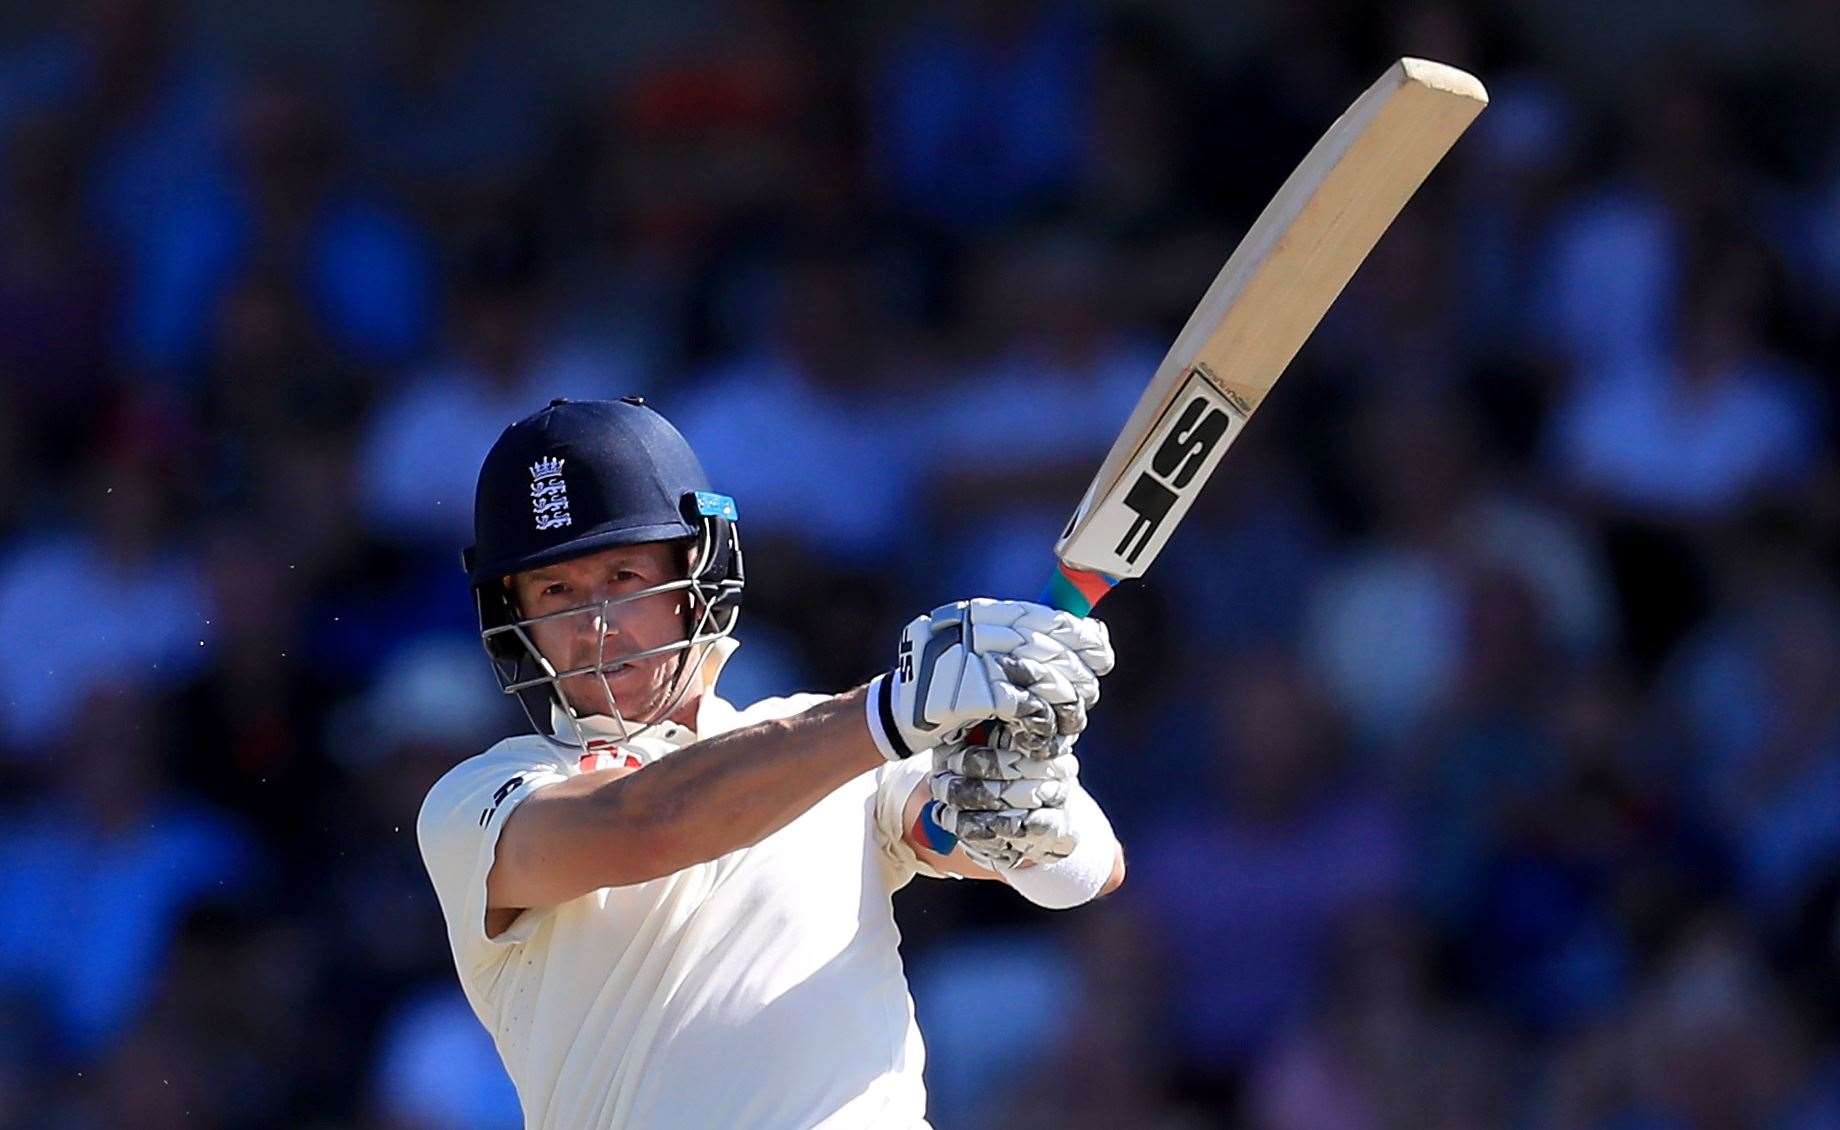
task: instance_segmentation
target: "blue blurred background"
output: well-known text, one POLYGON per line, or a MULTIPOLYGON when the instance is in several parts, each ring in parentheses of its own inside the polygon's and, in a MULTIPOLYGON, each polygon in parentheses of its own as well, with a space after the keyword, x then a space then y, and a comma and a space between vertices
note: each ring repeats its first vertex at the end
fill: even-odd
POLYGON ((0 640, 0 1126, 429 1129, 515 1127, 515 1098, 459 992, 412 831, 420 795, 444 768, 522 725, 493 692, 458 566, 478 461, 502 425, 556 396, 646 395, 697 443, 718 486, 739 498, 751 582, 729 698, 861 683, 909 615, 961 594, 1036 592, 1057 529, 1165 347, 1245 227, 1322 129, 1400 53, 1474 69, 1495 101, 1363 268, 1151 574, 1104 606, 1122 659, 1080 753, 1133 861, 1127 888, 1090 911, 1050 916, 983 884, 916 883, 897 899, 942 1130, 1481 1127, 1599 1130, 1840 1126, 1840 485, 1833 375, 1840 363, 1840 21, 1829 1, 1322 1, 810 5, 784 0, 691 0, 669 4, 110 0, 54 5, 0 3, 0 640))

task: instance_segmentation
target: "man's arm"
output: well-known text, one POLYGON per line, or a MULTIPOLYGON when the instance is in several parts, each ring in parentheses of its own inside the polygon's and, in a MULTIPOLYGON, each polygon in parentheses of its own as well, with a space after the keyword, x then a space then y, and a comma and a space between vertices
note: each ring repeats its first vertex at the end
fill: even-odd
POLYGON ((1111 669, 1113 659, 1103 624, 1025 602, 978 599, 945 605, 908 623, 901 636, 896 669, 856 690, 824 701, 795 716, 749 726, 697 743, 631 773, 604 771, 549 783, 525 795, 506 817, 495 843, 486 885, 487 925, 506 922, 518 910, 556 905, 602 887, 630 885, 658 878, 758 842, 778 830, 843 784, 878 765, 932 748, 939 739, 977 722, 999 720, 1014 735, 1042 745, 1083 728, 1085 708, 1097 699, 1097 672, 1111 669))
POLYGON ((630 885, 667 875, 757 842, 781 828, 847 781, 884 763, 865 722, 865 687, 821 702, 799 715, 752 725, 693 744, 640 770, 607 770, 584 774, 534 791, 505 821, 487 883, 488 910, 519 909, 557 905, 601 887, 630 885))
MULTIPOLYGON (((916 830, 924 806, 931 798, 928 781, 922 779, 913 790, 906 801, 902 823, 904 839, 922 861, 939 871, 969 879, 1001 880, 1003 875, 971 859, 961 844, 955 844, 950 854, 942 854, 933 850, 916 830)), ((1105 897, 1123 884, 1126 867, 1121 844, 1116 851, 1112 872, 1097 897, 1105 897)))

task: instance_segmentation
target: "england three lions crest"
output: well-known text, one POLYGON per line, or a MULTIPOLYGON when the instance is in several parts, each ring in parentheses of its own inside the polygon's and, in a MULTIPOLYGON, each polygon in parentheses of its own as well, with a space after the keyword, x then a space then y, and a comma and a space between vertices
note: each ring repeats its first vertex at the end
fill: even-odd
POLYGON ((529 466, 532 479, 530 490, 532 510, 537 530, 544 531, 572 525, 566 482, 562 475, 564 458, 547 457, 529 466))

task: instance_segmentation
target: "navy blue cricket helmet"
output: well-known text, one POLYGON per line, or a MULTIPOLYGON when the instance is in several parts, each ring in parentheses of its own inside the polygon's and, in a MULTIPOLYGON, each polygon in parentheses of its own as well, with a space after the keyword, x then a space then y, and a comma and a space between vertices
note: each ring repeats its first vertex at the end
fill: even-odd
POLYGON ((575 716, 558 684, 563 679, 615 669, 625 657, 607 657, 593 668, 557 672, 539 653, 503 581, 508 575, 615 547, 651 542, 683 542, 688 576, 619 599, 624 601, 680 589, 688 594, 690 608, 679 673, 698 664, 709 645, 733 631, 745 582, 733 498, 712 491, 702 466, 682 434, 637 396, 615 400, 579 401, 560 399, 507 427, 482 463, 475 496, 475 543, 461 554, 476 601, 482 638, 502 688, 519 699, 537 732, 553 737, 547 705, 575 716))

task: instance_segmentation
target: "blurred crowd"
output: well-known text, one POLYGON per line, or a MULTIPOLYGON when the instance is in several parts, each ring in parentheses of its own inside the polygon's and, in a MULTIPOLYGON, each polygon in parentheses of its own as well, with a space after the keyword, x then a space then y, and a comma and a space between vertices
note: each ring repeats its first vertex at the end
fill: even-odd
POLYGON ((647 6, 428 0, 276 7, 89 0, 9 14, 0 43, 0 637, 19 653, 0 673, 0 1128, 491 1130, 519 1125, 515 1097, 460 993, 412 830, 421 795, 444 768, 523 726, 490 682, 459 565, 478 462, 503 425, 557 396, 643 395, 684 430, 739 508, 750 581, 726 697, 849 688, 878 670, 907 617, 958 595, 1036 593, 1054 536, 1163 350, 1237 238, 1322 129, 1400 53, 1476 70, 1494 103, 1368 261, 1151 573, 1106 603, 1121 661, 1079 752, 1132 860, 1126 888, 1094 909, 1052 916, 986 884, 916 883, 896 898, 941 1130, 1138 1128, 1662 1130, 1840 1127, 1840 73, 1840 21, 1822 0, 1746 5, 1319 0, 1231 5, 1024 0, 830 8, 773 0, 647 6), (615 22, 604 59, 580 31, 615 22))

